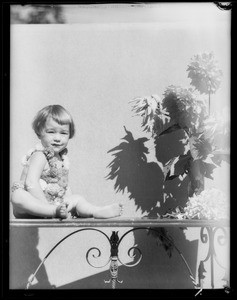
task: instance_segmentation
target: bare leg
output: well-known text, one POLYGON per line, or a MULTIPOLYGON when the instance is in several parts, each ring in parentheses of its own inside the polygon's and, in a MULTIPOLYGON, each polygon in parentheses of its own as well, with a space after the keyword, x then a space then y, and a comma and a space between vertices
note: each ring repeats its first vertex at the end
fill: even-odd
POLYGON ((13 192, 11 200, 13 207, 14 211, 16 214, 16 216, 18 216, 26 214, 34 216, 42 217, 61 218, 67 218, 67 214, 66 205, 56 206, 46 203, 44 203, 40 200, 34 197, 28 192, 22 189, 18 189, 13 192))
POLYGON ((123 210, 123 206, 120 204, 114 204, 101 207, 96 206, 91 204, 82 197, 78 195, 71 195, 65 199, 65 202, 70 204, 69 205, 70 209, 75 208, 78 216, 80 217, 84 217, 105 218, 109 218, 116 217, 121 215, 123 210))
POLYGON ((95 209, 93 215, 94 218, 103 218, 101 219, 107 218, 111 218, 119 216, 121 216, 123 211, 123 205, 121 204, 111 204, 113 205, 109 205, 101 207, 95 207, 95 209))

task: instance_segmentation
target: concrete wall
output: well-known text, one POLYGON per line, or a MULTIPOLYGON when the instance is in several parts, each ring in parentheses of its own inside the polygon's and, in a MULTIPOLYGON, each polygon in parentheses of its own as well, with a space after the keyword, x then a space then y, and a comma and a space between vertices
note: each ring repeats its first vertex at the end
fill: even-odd
MULTIPOLYGON (((11 182, 18 180, 21 172, 20 158, 38 141, 31 128, 32 119, 41 107, 51 104, 60 104, 70 111, 76 124, 76 136, 69 143, 69 154, 71 163, 70 184, 73 192, 81 194, 93 203, 100 205, 121 201, 125 207, 124 217, 149 215, 153 216, 175 206, 184 204, 187 196, 187 180, 181 183, 176 180, 164 184, 160 163, 183 150, 176 145, 183 134, 179 132, 164 138, 160 152, 160 162, 156 160, 153 140, 144 142, 143 138, 151 138, 141 130, 141 119, 133 116, 129 102, 134 97, 155 94, 162 95, 166 87, 171 84, 185 86, 189 86, 186 69, 191 57, 197 53, 213 51, 223 72, 223 80, 221 87, 212 99, 212 109, 220 110, 225 106, 229 107, 230 67, 230 24, 229 15, 223 15, 214 5, 209 16, 201 22, 194 9, 187 19, 167 20, 147 22, 115 21, 111 23, 90 23, 55 25, 11 25, 11 135, 10 139, 11 145, 11 182), (122 139, 126 134, 124 126, 132 135, 126 154, 123 158, 123 167, 124 182, 119 182, 120 192, 115 192, 114 181, 106 178, 110 171, 109 164, 114 158, 110 150, 122 144, 122 139), (135 159, 143 145, 148 148, 147 163, 137 170, 135 159), (164 193, 172 195, 168 201, 164 203, 164 193)), ((170 259, 165 252, 158 256, 154 238, 149 237, 151 244, 147 242, 143 232, 131 235, 130 242, 142 244, 144 255, 143 264, 133 269, 126 270, 121 266, 121 276, 128 285, 136 288, 140 287, 189 288, 193 285, 186 279, 179 260, 175 255, 170 259), (137 278, 135 282, 131 281, 131 273, 137 278), (140 276, 135 276, 140 269, 140 276)), ((28 277, 53 244, 70 230, 42 229, 18 229, 11 230, 11 258, 10 275, 12 282, 12 288, 22 288, 28 277)), ((84 265, 79 275, 74 258, 84 260, 84 254, 76 252, 82 248, 72 241, 59 250, 53 261, 49 260, 40 273, 39 284, 43 289, 54 285, 68 288, 83 287, 97 287, 106 288, 102 279, 106 279, 108 274, 84 265), (69 274, 64 270, 70 266, 69 274)), ((199 233, 191 230, 188 240, 182 231, 171 230, 177 243, 181 246, 191 264, 193 272, 197 272, 198 243, 199 233)), ((211 184, 228 192, 229 174, 229 165, 224 165, 211 184)), ((97 239, 93 232, 90 237, 92 241, 97 239)), ((159 252, 165 251, 159 246, 159 252)))

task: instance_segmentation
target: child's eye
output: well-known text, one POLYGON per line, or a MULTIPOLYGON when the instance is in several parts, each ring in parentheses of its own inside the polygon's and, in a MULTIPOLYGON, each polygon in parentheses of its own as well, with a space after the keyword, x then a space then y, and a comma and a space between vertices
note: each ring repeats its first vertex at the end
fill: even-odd
POLYGON ((68 135, 70 133, 66 132, 62 132, 63 135, 68 135))

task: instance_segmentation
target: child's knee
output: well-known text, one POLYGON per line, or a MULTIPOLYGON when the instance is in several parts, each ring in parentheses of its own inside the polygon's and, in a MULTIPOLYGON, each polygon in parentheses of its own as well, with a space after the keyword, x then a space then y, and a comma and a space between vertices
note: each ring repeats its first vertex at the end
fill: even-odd
POLYGON ((23 197, 24 191, 20 189, 15 190, 11 195, 11 199, 10 200, 13 205, 17 206, 21 205, 22 201, 23 201, 23 197))
POLYGON ((87 202, 85 198, 83 196, 79 195, 77 195, 77 197, 78 201, 83 202, 87 202))
POLYGON ((83 206, 87 206, 88 204, 87 200, 83 197, 79 195, 77 195, 76 202, 76 206, 79 207, 83 206))
POLYGON ((70 197, 70 201, 71 201, 76 205, 79 201, 79 203, 83 203, 86 202, 85 198, 79 195, 75 194, 76 195, 71 195, 70 197))

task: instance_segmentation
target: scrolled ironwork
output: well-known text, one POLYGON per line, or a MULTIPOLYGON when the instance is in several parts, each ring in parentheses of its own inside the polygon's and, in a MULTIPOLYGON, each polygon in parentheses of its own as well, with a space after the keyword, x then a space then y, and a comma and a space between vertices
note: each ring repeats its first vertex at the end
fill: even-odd
POLYGON ((216 233, 217 235, 217 232, 221 230, 223 233, 223 234, 218 236, 217 239, 217 241, 220 246, 224 246, 226 245, 228 240, 227 237, 227 230, 226 232, 225 228, 221 227, 216 227, 213 231, 213 255, 216 262, 221 268, 225 269, 227 268, 223 266, 220 262, 217 256, 217 254, 215 248, 215 242, 214 244, 216 233))
MULTIPOLYGON (((108 236, 102 231, 98 229, 94 228, 84 228, 74 231, 67 235, 63 238, 54 246, 50 249, 50 250, 45 256, 41 262, 36 269, 34 273, 33 273, 29 276, 28 281, 26 285, 26 289, 30 289, 29 288, 32 284, 36 276, 36 275, 41 267, 45 262, 52 252, 63 242, 71 236, 75 234, 80 232, 89 230, 96 231, 104 235, 107 239, 110 244, 110 240, 108 236)), ((100 251, 99 248, 98 250, 100 251)), ((89 250, 90 252, 90 249, 89 250)), ((87 252, 88 254, 88 251, 87 252)))
POLYGON ((116 287, 116 283, 120 283, 119 284, 123 283, 123 280, 119 280, 118 277, 118 258, 117 256, 113 256, 109 259, 111 260, 110 268, 110 272, 111 278, 109 280, 105 280, 103 281, 107 284, 111 282, 112 286, 112 289, 115 289, 116 287))
POLYGON ((139 255, 139 257, 137 261, 135 263, 131 264, 123 263, 119 257, 118 258, 119 262, 124 266, 129 267, 133 267, 139 264, 142 258, 142 253, 140 249, 141 248, 136 247, 138 246, 134 246, 129 248, 127 254, 128 252, 128 256, 131 258, 135 258, 136 257, 136 253, 135 255, 133 254, 131 255, 132 250, 138 251, 139 255))
MULTIPOLYGON (((40 268, 53 251, 64 241, 74 234, 87 230, 96 231, 104 235, 109 243, 110 249, 110 255, 108 260, 105 264, 98 266, 92 263, 92 258, 97 259, 101 257, 102 251, 97 247, 92 247, 87 251, 86 256, 87 263, 91 266, 95 268, 102 268, 106 266, 110 261, 110 279, 104 282, 108 283, 111 282, 112 284, 112 288, 115 288, 116 283, 122 283, 122 281, 118 279, 118 263, 124 266, 129 267, 133 267, 138 265, 141 261, 143 256, 140 248, 136 245, 134 245, 128 249, 127 254, 130 258, 135 259, 136 257, 136 262, 125 263, 120 259, 118 254, 118 250, 124 238, 130 233, 139 230, 153 231, 154 232, 159 233, 159 237, 162 236, 162 238, 171 244, 173 248, 177 251, 186 267, 188 271, 190 277, 195 288, 202 288, 199 292, 203 289, 199 279, 199 283, 197 283, 187 262, 181 252, 170 238, 161 232, 158 228, 154 227, 142 227, 133 228, 127 231, 119 238, 118 231, 113 231, 110 238, 102 231, 98 229, 89 227, 80 229, 72 232, 60 240, 46 255, 37 268, 34 273, 30 275, 26 288, 27 289, 32 285, 36 275, 40 268)), ((200 264, 204 264, 209 258, 211 262, 211 284, 214 288, 213 273, 213 266, 214 258, 220 266, 225 268, 218 262, 214 244, 215 238, 220 246, 226 245, 227 241, 227 231, 222 227, 218 227, 212 228, 212 226, 206 225, 201 227, 200 238, 203 243, 208 245, 208 251, 205 259, 201 260, 200 264), (222 231, 221 235, 217 236, 217 232, 222 231)), ((203 276, 203 270, 200 274, 199 278, 203 276)))
POLYGON ((108 260, 105 264, 101 266, 97 266, 91 263, 89 257, 90 253, 94 250, 96 250, 98 254, 97 256, 93 254, 91 255, 95 258, 97 258, 101 256, 101 252, 99 248, 95 247, 90 248, 87 252, 86 255, 86 257, 87 263, 91 266, 95 268, 102 268, 106 266, 110 261, 110 257, 108 260))
MULTIPOLYGON (((207 254, 205 259, 200 261, 200 262, 199 266, 210 259, 211 275, 211 287, 214 288, 214 259, 216 262, 221 268, 226 269, 219 261, 217 257, 215 246, 215 238, 220 246, 222 246, 226 245, 227 241, 227 232, 224 227, 220 227, 218 226, 214 228, 213 228, 209 226, 207 227, 202 227, 200 233, 200 238, 203 243, 207 243, 209 241, 208 253, 207 254), (222 235, 220 235, 216 238, 217 232, 221 230, 222 231, 222 235), (204 232, 205 228, 208 234, 205 234, 204 232)), ((204 277, 203 272, 198 277, 202 276, 202 281, 204 277)), ((201 280, 199 277, 199 281, 201 280)))
POLYGON ((221 246, 222 246, 226 245, 227 241, 227 231, 222 227, 216 227, 213 229, 209 227, 202 227, 200 233, 201 242, 206 243, 209 241, 209 246, 207 255, 205 259, 201 261, 205 262, 212 256, 214 256, 216 258, 215 242, 214 244, 216 233, 217 235, 217 231, 220 230, 224 233, 223 234, 218 236, 217 239, 218 244, 221 246), (208 235, 206 234, 204 234, 204 229, 206 229, 208 233, 208 235))
MULTIPOLYGON (((135 227, 137 228, 133 228, 123 234, 121 238, 119 239, 118 246, 118 248, 121 243, 121 242, 128 234, 137 230, 145 230, 157 232, 165 239, 170 242, 176 251, 177 251, 185 265, 188 271, 189 275, 190 278, 195 288, 199 288, 199 284, 196 281, 191 270, 191 269, 188 264, 180 250, 177 247, 172 240, 170 240, 167 236, 163 235, 160 231, 155 228, 151 227, 135 227)), ((122 263, 123 265, 127 267, 131 266, 131 267, 136 265, 140 262, 142 258, 142 254, 141 250, 137 247, 134 248, 139 249, 141 256, 139 260, 139 261, 132 265, 124 264, 122 263)), ((133 247, 131 247, 128 251, 128 253, 130 249, 131 251, 133 247)), ((120 262, 122 261, 118 258, 120 262)))
POLYGON ((213 240, 212 229, 208 227, 201 227, 200 234, 200 238, 203 243, 207 244, 209 241, 209 245, 207 255, 205 259, 201 261, 205 262, 209 259, 212 254, 214 250, 213 245, 213 240), (205 234, 204 232, 205 228, 208 234, 205 234))
POLYGON ((208 228, 206 227, 201 227, 200 236, 201 240, 203 243, 207 243, 208 241, 208 234, 205 234, 204 231, 205 228, 208 232, 209 234, 208 228))
POLYGON ((213 231, 214 238, 218 230, 222 230, 223 234, 224 235, 219 235, 217 239, 219 245, 223 246, 226 245, 227 241, 227 232, 225 228, 221 227, 216 227, 213 231))
POLYGON ((201 288, 203 288, 203 281, 205 277, 205 275, 203 274, 205 271, 204 266, 204 262, 208 261, 210 258, 211 274, 211 287, 214 288, 214 269, 213 260, 214 248, 213 231, 211 227, 201 227, 200 234, 200 238, 202 242, 206 244, 209 242, 209 245, 207 254, 205 259, 200 261, 199 266, 199 280, 201 288), (204 234, 204 232, 205 228, 208 234, 204 234))

